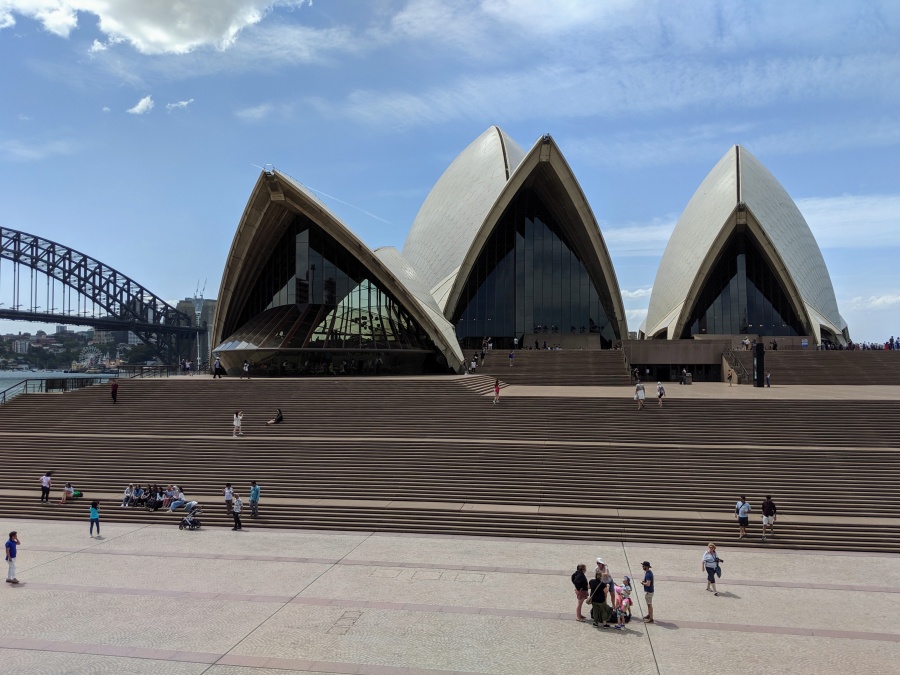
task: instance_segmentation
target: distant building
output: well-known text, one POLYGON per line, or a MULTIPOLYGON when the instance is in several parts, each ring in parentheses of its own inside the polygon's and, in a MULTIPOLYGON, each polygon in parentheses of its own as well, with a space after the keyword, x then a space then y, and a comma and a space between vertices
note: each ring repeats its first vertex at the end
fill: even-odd
POLYGON ((64 325, 57 325, 56 328, 55 334, 58 335, 64 334, 68 332, 68 327, 64 325))
MULTIPOLYGON (((215 314, 217 301, 214 299, 201 299, 200 326, 211 327, 215 314)), ((186 314, 191 317, 191 326, 197 325, 197 316, 195 302, 194 298, 186 298, 176 303, 176 309, 186 314)), ((210 350, 208 332, 199 334, 201 360, 205 360, 209 358, 210 350)), ((194 343, 191 350, 191 356, 196 358, 197 350, 197 345, 194 343)))
POLYGON ((14 353, 20 354, 24 354, 28 353, 31 345, 31 341, 26 339, 18 339, 12 341, 12 349, 14 353))

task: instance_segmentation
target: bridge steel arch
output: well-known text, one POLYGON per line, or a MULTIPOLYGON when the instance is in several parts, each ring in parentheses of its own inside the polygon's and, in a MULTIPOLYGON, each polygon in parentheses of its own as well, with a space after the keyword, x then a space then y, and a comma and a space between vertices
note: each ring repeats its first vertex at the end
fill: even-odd
MULTIPOLYGON (((43 314, 50 320, 62 323, 92 325, 131 330, 146 344, 155 350, 163 362, 176 363, 180 355, 183 340, 191 339, 204 329, 192 326, 191 316, 177 310, 143 286, 117 270, 85 254, 58 243, 21 231, 0 227, 0 258, 34 269, 72 289, 106 312, 107 316, 98 320, 86 319, 82 320, 67 315, 43 314)), ((5 319, 19 313, 26 321, 26 312, 4 312, 5 319)))

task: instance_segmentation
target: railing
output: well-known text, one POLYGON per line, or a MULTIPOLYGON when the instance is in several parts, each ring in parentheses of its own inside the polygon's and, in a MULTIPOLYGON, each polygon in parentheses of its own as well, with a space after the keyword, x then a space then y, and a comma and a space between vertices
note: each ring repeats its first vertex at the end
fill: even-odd
POLYGON ((738 373, 738 383, 752 383, 753 381, 749 373, 742 362, 734 356, 734 351, 731 345, 726 345, 723 354, 726 361, 732 369, 738 373))
POLYGON ((136 378, 168 377, 177 376, 181 370, 178 366, 170 365, 155 365, 151 366, 143 365, 126 365, 118 367, 122 377, 131 379, 136 378))
POLYGON ((29 378, 18 382, 0 392, 0 406, 23 394, 38 393, 57 393, 71 391, 99 384, 105 384, 116 377, 111 375, 91 377, 34 378, 29 378))

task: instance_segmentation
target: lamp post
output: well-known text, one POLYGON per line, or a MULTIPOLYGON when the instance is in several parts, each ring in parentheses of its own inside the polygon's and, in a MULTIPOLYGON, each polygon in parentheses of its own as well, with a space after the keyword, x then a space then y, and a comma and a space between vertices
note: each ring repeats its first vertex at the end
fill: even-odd
MULTIPOLYGON (((199 296, 195 295, 193 301, 196 318, 196 325, 199 329, 200 323, 200 319, 203 307, 203 299, 202 292, 199 296)), ((196 334, 197 350, 197 359, 195 368, 198 369, 201 363, 200 356, 201 358, 200 341, 201 335, 198 331, 196 334)))

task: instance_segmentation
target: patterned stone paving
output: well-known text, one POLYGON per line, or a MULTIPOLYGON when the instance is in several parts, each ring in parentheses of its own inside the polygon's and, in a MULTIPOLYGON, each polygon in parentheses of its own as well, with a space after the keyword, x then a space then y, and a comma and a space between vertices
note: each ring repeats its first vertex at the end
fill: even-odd
MULTIPOLYGON (((407 674, 414 673, 561 673, 609 669, 624 673, 826 673, 847 670, 895 673, 900 654, 900 555, 799 552, 752 549, 728 550, 727 542, 719 542, 719 555, 726 560, 719 598, 706 591, 700 560, 704 547, 470 537, 271 530, 249 526, 239 534, 223 528, 184 533, 173 527, 103 524, 104 539, 88 538, 87 523, 1 520, 0 530, 19 530, 18 586, 0 587, 0 671, 12 673, 102 673, 212 675, 311 673, 407 674), (574 621, 574 601, 569 575, 579 561, 590 565, 599 554, 609 563, 615 577, 640 577, 640 561, 650 559, 656 574, 655 625, 632 622, 625 631, 604 630, 574 621)), ((643 595, 637 594, 636 616, 643 612, 643 595)))

